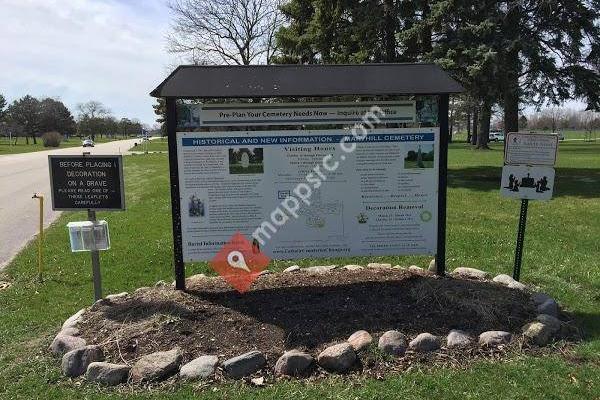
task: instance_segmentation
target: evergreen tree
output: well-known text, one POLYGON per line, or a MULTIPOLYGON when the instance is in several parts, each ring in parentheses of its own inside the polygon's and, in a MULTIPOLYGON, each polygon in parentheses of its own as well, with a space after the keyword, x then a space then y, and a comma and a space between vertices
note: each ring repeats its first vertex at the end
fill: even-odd
POLYGON ((36 135, 40 133, 40 109, 39 100, 29 95, 27 95, 22 98, 14 101, 8 108, 7 110, 9 121, 21 128, 26 138, 26 143, 29 144, 29 137, 33 138, 33 143, 37 144, 36 135))
POLYGON ((577 98, 586 100, 590 109, 600 109, 600 26, 600 0, 506 0, 502 1, 482 0, 376 0, 290 0, 281 8, 289 24, 277 32, 277 40, 282 53, 276 62, 297 63, 383 62, 388 61, 430 61, 438 63, 464 85, 473 104, 472 110, 467 114, 473 122, 472 137, 480 148, 486 148, 492 107, 497 104, 504 108, 504 126, 507 131, 518 130, 519 108, 521 104, 558 103, 566 99, 577 98))
POLYGON ((6 115, 6 110, 7 102, 5 97, 1 94, 0 95, 0 122, 4 122, 6 115))
POLYGON ((600 18, 600 2, 596 0, 554 0, 550 2, 542 2, 530 0, 500 2, 500 9, 505 16, 499 50, 502 73, 503 100, 505 112, 505 128, 509 131, 518 130, 518 119, 519 103, 524 101, 538 105, 548 101, 557 104, 567 99, 578 98, 586 101, 589 109, 600 110, 600 74, 596 65, 600 59, 600 28, 597 23, 600 18))
POLYGON ((350 63, 391 62, 397 60, 397 49, 395 36, 399 28, 396 2, 389 0, 380 1, 372 0, 292 0, 282 5, 281 10, 289 23, 277 32, 276 39, 281 55, 274 60, 280 63, 350 63))
POLYGON ((153 109, 157 117, 155 121, 160 124, 161 135, 165 137, 167 133, 166 130, 166 103, 164 98, 158 98, 157 103, 153 105, 153 109))
POLYGON ((40 132, 44 132, 57 131, 63 135, 68 136, 75 134, 76 128, 74 118, 69 110, 61 101, 49 98, 39 101, 40 113, 40 124, 39 126, 40 132))

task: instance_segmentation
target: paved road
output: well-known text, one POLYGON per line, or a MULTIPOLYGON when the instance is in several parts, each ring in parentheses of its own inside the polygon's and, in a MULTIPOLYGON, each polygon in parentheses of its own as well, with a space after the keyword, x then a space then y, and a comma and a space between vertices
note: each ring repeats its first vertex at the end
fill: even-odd
MULTIPOLYGON (((82 154, 83 147, 74 147, 61 149, 20 154, 0 156, 0 269, 1 269, 37 234, 39 222, 39 207, 38 200, 31 199, 34 192, 39 192, 45 196, 45 225, 47 226, 59 216, 60 212, 52 211, 51 206, 48 165, 47 155, 82 154)), ((130 147, 140 139, 131 139, 98 144, 93 148, 86 148, 85 151, 89 151, 93 154, 125 154, 130 147)))

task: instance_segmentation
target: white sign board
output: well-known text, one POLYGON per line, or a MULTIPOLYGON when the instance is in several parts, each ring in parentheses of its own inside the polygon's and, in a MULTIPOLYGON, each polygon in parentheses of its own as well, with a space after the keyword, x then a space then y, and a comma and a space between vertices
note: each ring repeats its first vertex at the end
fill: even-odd
POLYGON ((556 157, 558 146, 558 135, 554 134, 542 134, 532 133, 512 132, 507 135, 505 147, 505 164, 543 165, 550 166, 554 166, 556 161, 556 157))
POLYGON ((548 200, 552 198, 554 184, 555 172, 554 168, 550 167, 539 166, 505 165, 502 172, 501 189, 501 194, 506 197, 535 200, 548 200))
POLYGON ((240 232, 250 240, 258 239, 262 251, 271 258, 282 259, 376 255, 432 254, 436 252, 437 230, 437 202, 439 145, 439 128, 370 129, 367 136, 358 141, 348 129, 259 131, 199 132, 177 133, 184 261, 210 260, 235 232, 240 232))
POLYGON ((377 106, 383 112, 377 115, 382 122, 391 123, 401 123, 414 122, 416 114, 415 101, 408 100, 404 101, 384 101, 373 103, 356 102, 322 103, 317 102, 305 103, 284 103, 208 104, 189 105, 182 109, 178 126, 183 127, 213 126, 300 125, 335 124, 352 124, 361 122, 363 116, 369 112, 373 106, 377 106))

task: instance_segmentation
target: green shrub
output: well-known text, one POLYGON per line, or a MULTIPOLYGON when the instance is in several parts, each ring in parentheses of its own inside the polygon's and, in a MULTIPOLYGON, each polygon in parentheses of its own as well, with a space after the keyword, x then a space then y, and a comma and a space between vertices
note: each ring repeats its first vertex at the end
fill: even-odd
POLYGON ((42 139, 44 147, 59 147, 61 142, 62 142, 63 138, 61 134, 55 131, 50 131, 52 132, 47 132, 42 135, 42 139))

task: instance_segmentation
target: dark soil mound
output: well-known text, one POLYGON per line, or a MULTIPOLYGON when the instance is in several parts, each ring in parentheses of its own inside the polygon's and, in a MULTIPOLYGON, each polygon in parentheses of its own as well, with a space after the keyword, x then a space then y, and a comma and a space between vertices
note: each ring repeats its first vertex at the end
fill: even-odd
POLYGON ((175 291, 170 287, 147 288, 120 299, 96 304, 85 316, 80 326, 82 336, 91 344, 101 344, 113 362, 130 362, 146 354, 178 346, 185 352, 185 362, 202 354, 214 354, 223 359, 256 349, 266 353, 270 367, 285 350, 295 348, 304 349, 315 355, 329 344, 346 340, 355 330, 366 329, 377 340, 380 334, 391 329, 396 329, 411 337, 423 332, 444 336, 452 329, 462 329, 475 335, 488 330, 502 330, 517 332, 537 315, 528 294, 489 282, 415 275, 399 269, 367 269, 353 272, 338 270, 317 274, 302 272, 271 274, 260 277, 249 292, 241 295, 234 291, 220 278, 204 278, 189 280, 187 293, 175 291))

